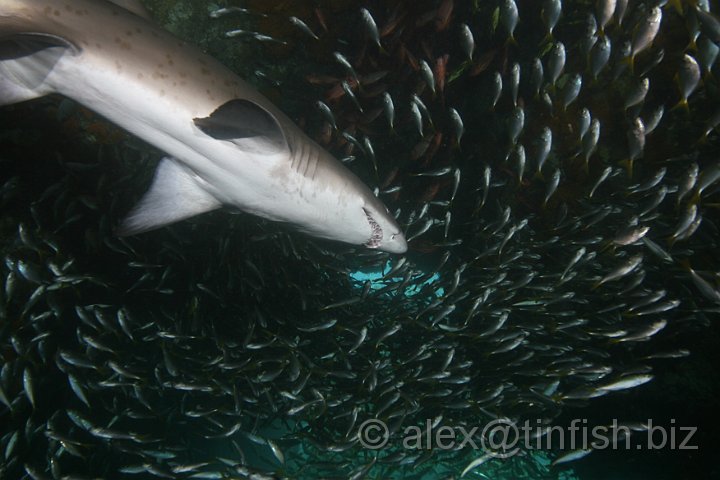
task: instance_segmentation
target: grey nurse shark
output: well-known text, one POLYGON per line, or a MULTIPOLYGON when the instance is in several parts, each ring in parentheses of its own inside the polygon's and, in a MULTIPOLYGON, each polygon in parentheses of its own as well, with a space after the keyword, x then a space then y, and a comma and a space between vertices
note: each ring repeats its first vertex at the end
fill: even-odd
POLYGON ((133 234, 163 226, 228 204, 260 217, 285 222, 310 235, 395 253, 404 253, 408 247, 402 231, 381 201, 350 171, 307 136, 294 123, 262 95, 227 68, 198 49, 172 36, 144 17, 145 12, 133 0, 0 0, 0 106, 58 93, 75 100, 167 154, 159 163, 151 188, 119 227, 122 234, 133 234))

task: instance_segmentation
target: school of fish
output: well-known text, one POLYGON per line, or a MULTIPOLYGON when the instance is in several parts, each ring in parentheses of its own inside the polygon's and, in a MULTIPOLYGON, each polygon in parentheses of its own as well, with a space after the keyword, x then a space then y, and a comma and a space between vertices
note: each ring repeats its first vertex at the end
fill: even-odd
MULTIPOLYGON (((409 2, 296 2, 292 7, 249 1, 242 6, 203 7, 205 18, 194 21, 227 31, 213 42, 241 42, 257 59, 235 67, 274 99, 299 126, 372 188, 399 223, 408 241, 408 253, 395 255, 313 239, 247 214, 212 213, 138 237, 116 237, 113 228, 148 182, 157 158, 153 151, 67 100, 49 99, 0 111, 2 250, 0 269, 0 478, 60 479, 389 478, 518 478, 518 463, 530 478, 556 478, 554 469, 518 456, 515 468, 477 452, 402 449, 401 431, 411 425, 477 426, 499 418, 552 424, 567 407, 591 406, 594 399, 652 383, 658 363, 683 361, 694 348, 674 341, 681 333, 702 332, 720 312, 720 263, 717 256, 720 197, 720 94, 717 65, 720 48, 720 12, 707 1, 421 0, 409 2), (388 445, 370 452, 359 443, 358 428, 366 419, 380 419, 390 428, 388 445), (73 145, 50 131, 58 129, 73 135, 73 145)), ((553 453, 554 464, 565 464, 591 454, 591 449, 553 453)))

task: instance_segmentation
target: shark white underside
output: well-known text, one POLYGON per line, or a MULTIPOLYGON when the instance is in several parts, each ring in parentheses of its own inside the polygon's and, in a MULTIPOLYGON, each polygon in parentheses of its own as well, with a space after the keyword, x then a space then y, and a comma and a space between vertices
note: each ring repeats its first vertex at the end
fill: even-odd
POLYGON ((78 102, 168 154, 159 165, 152 187, 120 227, 127 234, 149 230, 229 204, 258 216, 288 223, 312 235, 401 254, 407 249, 403 233, 385 207, 358 178, 311 140, 266 99, 224 67, 192 47, 181 42, 145 20, 103 0, 77 0, 57 2, 46 0, 0 0, 0 104, 9 104, 56 92, 78 102), (62 4, 71 8, 56 14, 62 4), (84 13, 72 16, 73 11, 84 13))

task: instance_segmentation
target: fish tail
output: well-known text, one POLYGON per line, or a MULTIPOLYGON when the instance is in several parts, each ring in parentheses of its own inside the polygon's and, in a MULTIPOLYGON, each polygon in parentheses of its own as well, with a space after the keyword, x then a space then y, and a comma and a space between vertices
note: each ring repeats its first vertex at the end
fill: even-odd
POLYGON ((634 159, 630 158, 628 158, 628 159, 620 161, 620 165, 625 167, 626 169, 628 174, 628 178, 632 179, 633 171, 634 159))
POLYGON ((695 192, 694 194, 689 201, 690 205, 697 204, 700 202, 700 192, 696 191, 695 192))
POLYGON ((689 106, 688 102, 686 98, 681 98, 683 99, 679 100, 677 104, 670 109, 670 111, 673 111, 678 109, 681 108, 688 114, 690 113, 689 106))
POLYGON ((693 270, 688 259, 685 258, 677 260, 677 262, 682 268, 688 272, 690 272, 693 270))
POLYGON ((533 178, 541 181, 544 182, 545 180, 544 176, 540 170, 539 170, 534 174, 533 178))
POLYGON ((635 66, 635 56, 636 55, 632 54, 623 59, 622 62, 623 63, 627 64, 630 70, 631 74, 634 74, 635 66))
POLYGON ((672 6, 677 12, 678 14, 682 16, 684 15, 682 3, 682 0, 669 0, 668 5, 672 6))
POLYGON ((716 83, 716 79, 715 75, 713 75, 712 71, 708 70, 703 77, 703 83, 706 85, 710 83, 710 84, 714 84, 716 83))

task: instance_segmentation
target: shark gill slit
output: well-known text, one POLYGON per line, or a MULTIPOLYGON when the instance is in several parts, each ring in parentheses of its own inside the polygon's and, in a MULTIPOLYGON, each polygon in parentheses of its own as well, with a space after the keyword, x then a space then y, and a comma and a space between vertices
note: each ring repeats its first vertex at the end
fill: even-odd
POLYGON ((313 148, 311 148, 311 157, 310 161, 312 162, 312 172, 311 177, 310 175, 311 180, 315 180, 318 168, 319 162, 319 153, 318 149, 313 146, 313 148))
POLYGON ((308 174, 310 170, 311 166, 315 159, 314 152, 315 149, 310 145, 309 145, 306 151, 306 161, 304 170, 303 174, 306 178, 309 176, 308 174))

